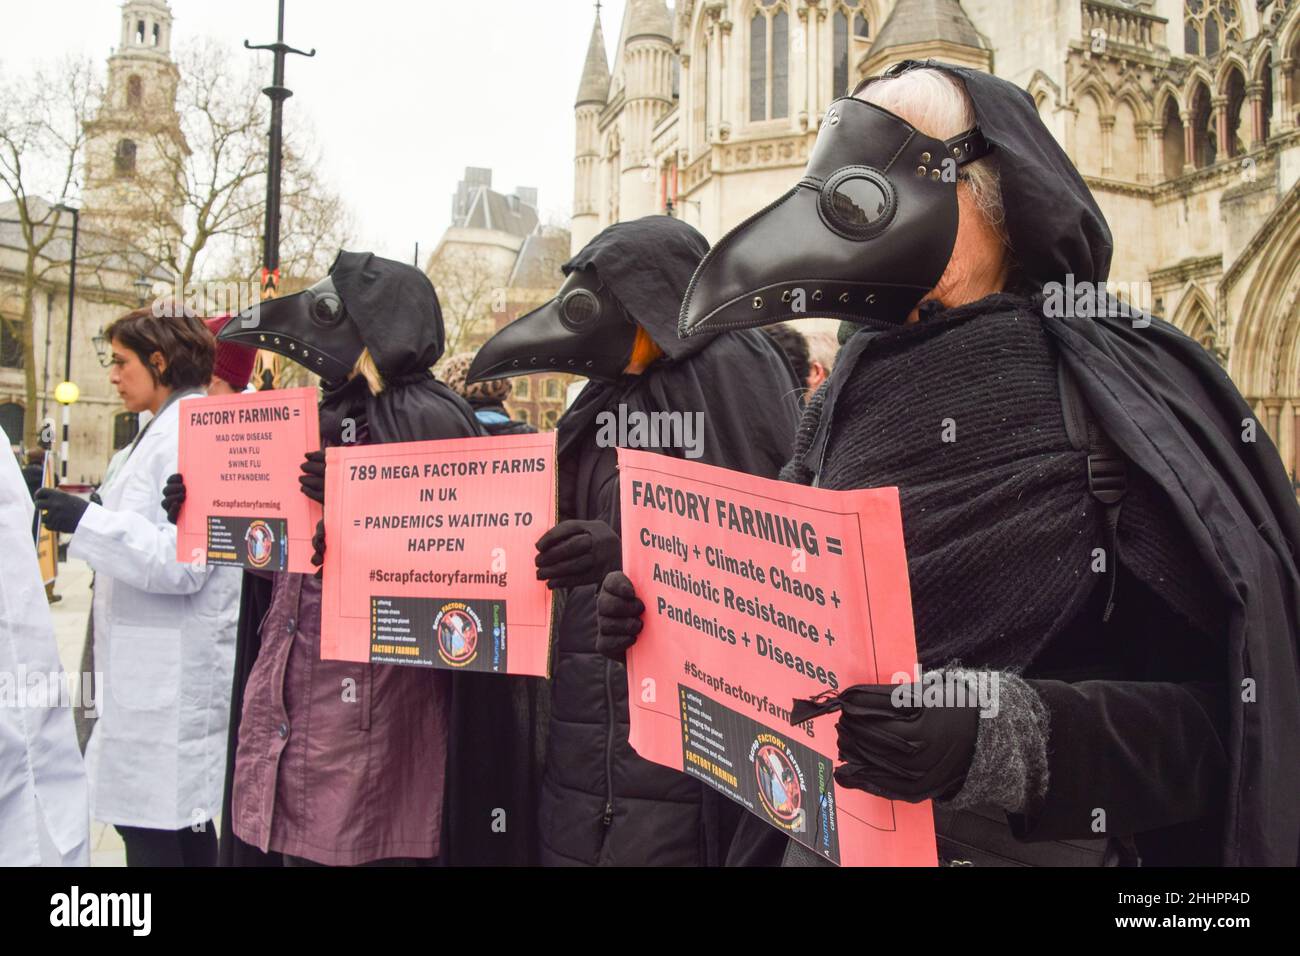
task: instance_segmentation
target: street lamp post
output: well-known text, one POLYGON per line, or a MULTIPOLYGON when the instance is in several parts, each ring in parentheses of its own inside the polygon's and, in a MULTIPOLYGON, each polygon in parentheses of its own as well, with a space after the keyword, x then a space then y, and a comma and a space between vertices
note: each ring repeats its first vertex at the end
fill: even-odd
POLYGON ((282 102, 293 94, 285 85, 285 59, 289 53, 311 57, 315 56, 317 50, 304 51, 293 48, 284 42, 284 0, 278 0, 277 42, 270 44, 254 45, 245 39, 244 48, 255 50, 270 50, 273 54, 273 71, 272 84, 261 91, 271 100, 271 116, 269 134, 262 287, 261 294, 264 299, 278 295, 279 278, 279 247, 282 145, 282 102))
POLYGON ((73 218, 69 271, 67 322, 65 342, 65 380, 56 389, 56 400, 63 406, 62 421, 62 445, 60 458, 61 476, 60 483, 67 483, 67 477, 70 437, 70 407, 80 392, 72 382, 70 370, 72 349, 77 247, 79 230, 79 207, 64 200, 57 205, 56 209, 62 212, 70 212, 73 218))

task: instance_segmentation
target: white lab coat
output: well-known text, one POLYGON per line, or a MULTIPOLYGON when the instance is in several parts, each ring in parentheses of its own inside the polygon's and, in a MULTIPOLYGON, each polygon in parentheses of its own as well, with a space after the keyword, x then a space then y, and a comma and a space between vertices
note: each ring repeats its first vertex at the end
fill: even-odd
POLYGON ((0 680, 9 682, 0 689, 0 866, 65 865, 84 866, 89 864, 89 824, 86 776, 69 704, 69 684, 58 657, 51 616, 31 534, 33 509, 29 491, 12 454, 0 453, 0 552, 4 556, 0 582, 0 680), (54 696, 50 687, 51 678, 55 681, 54 696))
POLYGON ((93 609, 96 671, 103 676, 98 695, 99 716, 86 753, 90 784, 91 816, 116 825, 173 830, 207 823, 219 809, 223 787, 235 641, 242 573, 238 568, 197 566, 176 560, 176 530, 161 507, 161 491, 168 476, 177 472, 179 409, 184 397, 162 409, 134 449, 99 490, 104 505, 89 504, 72 538, 68 555, 86 560, 96 573, 93 609))

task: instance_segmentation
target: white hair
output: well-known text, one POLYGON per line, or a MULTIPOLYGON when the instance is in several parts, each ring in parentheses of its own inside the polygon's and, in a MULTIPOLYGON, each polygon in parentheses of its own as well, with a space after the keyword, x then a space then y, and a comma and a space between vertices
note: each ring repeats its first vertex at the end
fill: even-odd
MULTIPOLYGON (((857 94, 857 98, 875 104, 901 117, 922 133, 943 140, 959 135, 976 124, 973 106, 962 84, 948 73, 932 68, 915 68, 894 76, 875 79, 857 94)), ((1002 201, 999 172, 991 157, 987 156, 965 166, 966 181, 972 196, 984 217, 1008 249, 1010 244, 1005 227, 1005 213, 1002 201)))

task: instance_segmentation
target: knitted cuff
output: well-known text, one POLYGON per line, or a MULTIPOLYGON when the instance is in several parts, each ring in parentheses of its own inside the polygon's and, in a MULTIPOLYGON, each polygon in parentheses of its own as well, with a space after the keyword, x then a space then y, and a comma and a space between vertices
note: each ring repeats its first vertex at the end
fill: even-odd
MULTIPOLYGON (((996 713, 981 717, 972 761, 962 788, 943 805, 958 810, 978 806, 993 806, 1010 813, 1021 813, 1044 797, 1048 784, 1047 742, 1049 731, 1049 712, 1035 690, 1016 674, 1005 671, 984 672, 984 679, 997 681, 996 713)), ((973 677, 977 672, 961 669, 957 673, 973 677)))

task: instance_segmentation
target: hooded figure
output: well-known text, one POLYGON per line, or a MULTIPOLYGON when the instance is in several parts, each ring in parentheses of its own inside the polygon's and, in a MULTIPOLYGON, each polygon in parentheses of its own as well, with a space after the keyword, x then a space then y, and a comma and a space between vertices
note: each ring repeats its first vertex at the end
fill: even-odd
POLYGON ((784 358, 761 332, 742 332, 680 340, 676 334, 676 313, 689 278, 709 246, 695 229, 671 217, 652 216, 607 227, 562 268, 567 278, 555 300, 504 328, 479 351, 468 380, 544 370, 572 371, 592 378, 557 425, 561 522, 539 540, 538 574, 554 588, 565 588, 553 666, 551 718, 540 811, 543 863, 555 865, 702 865, 721 863, 739 812, 729 801, 684 775, 641 759, 629 746, 626 667, 597 653, 595 599, 603 576, 621 565, 616 447, 622 422, 627 447, 641 447, 772 478, 789 457, 799 405, 798 385, 784 358), (674 441, 653 443, 640 426, 662 412, 682 424, 674 441))
MULTIPOLYGON (((831 489, 899 486, 922 679, 910 690, 963 683, 981 707, 896 706, 889 686, 864 686, 797 706, 796 719, 839 710, 840 784, 911 802, 934 797, 941 860, 971 863, 1296 864, 1300 833, 1300 673, 1298 667, 1300 511, 1276 450, 1220 367, 1185 334, 1106 295, 1112 240, 1100 208, 1022 90, 995 76, 939 63, 905 62, 831 106, 801 183, 726 237, 699 268, 679 318, 683 334, 784 320, 795 313, 782 297, 823 292, 814 314, 833 314, 858 325, 802 420, 794 459, 782 477, 831 489)), ((600 629, 624 644, 637 632, 629 590, 618 581, 606 616, 603 592, 600 629)), ((792 844, 788 862, 811 857, 792 844)))
MULTIPOLYGON (((276 574, 270 607, 260 628, 260 647, 241 693, 243 703, 230 799, 234 835, 255 849, 283 853, 293 861, 348 865, 396 859, 460 862, 529 862, 514 853, 528 842, 528 801, 509 797, 510 788, 527 788, 537 773, 512 762, 515 752, 530 760, 529 725, 512 725, 515 693, 528 699, 529 689, 513 678, 320 660, 320 581, 311 575, 276 574), (508 809, 512 838, 506 841, 489 829, 494 807, 508 809), (456 828, 460 814, 485 824, 456 828), (491 846, 488 855, 475 855, 478 844, 491 846)), ((368 254, 340 252, 327 278, 301 293, 265 303, 222 330, 220 338, 276 351, 322 374, 321 433, 323 446, 470 437, 482 434, 471 409, 428 370, 443 353, 444 333, 437 296, 429 280, 415 268, 368 254)), ((308 456, 302 480, 305 495, 324 500, 324 459, 319 451, 308 456)), ((324 553, 323 528, 318 528, 317 564, 324 553)))

